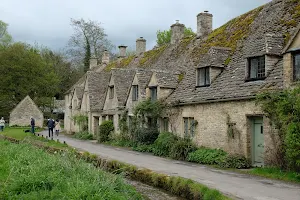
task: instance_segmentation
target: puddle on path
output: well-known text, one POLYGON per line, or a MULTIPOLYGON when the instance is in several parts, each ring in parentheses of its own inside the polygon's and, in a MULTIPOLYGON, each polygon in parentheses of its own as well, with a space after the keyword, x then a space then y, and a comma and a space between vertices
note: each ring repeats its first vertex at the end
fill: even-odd
POLYGON ((148 200, 183 200, 183 198, 178 197, 168 193, 164 191, 145 184, 127 179, 124 181, 129 184, 136 188, 137 191, 142 194, 145 199, 148 200))

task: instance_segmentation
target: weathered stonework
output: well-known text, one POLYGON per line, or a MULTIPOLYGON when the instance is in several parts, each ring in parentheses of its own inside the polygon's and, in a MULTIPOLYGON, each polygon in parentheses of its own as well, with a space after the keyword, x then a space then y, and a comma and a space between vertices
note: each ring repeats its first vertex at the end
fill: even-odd
POLYGON ((137 39, 136 42, 136 54, 139 55, 142 53, 144 53, 146 50, 146 40, 142 37, 141 37, 137 39))
POLYGON ((13 125, 22 126, 30 126, 31 117, 33 117, 35 119, 35 123, 37 127, 43 127, 43 125, 44 117, 42 112, 28 95, 10 112, 9 126, 15 126, 13 125))
POLYGON ((177 20, 175 24, 171 25, 171 44, 175 44, 179 43, 179 42, 184 36, 184 31, 185 27, 184 24, 180 24, 178 20, 177 20))
POLYGON ((212 31, 212 25, 213 15, 207 12, 203 12, 205 13, 199 13, 197 16, 197 37, 207 37, 212 31))

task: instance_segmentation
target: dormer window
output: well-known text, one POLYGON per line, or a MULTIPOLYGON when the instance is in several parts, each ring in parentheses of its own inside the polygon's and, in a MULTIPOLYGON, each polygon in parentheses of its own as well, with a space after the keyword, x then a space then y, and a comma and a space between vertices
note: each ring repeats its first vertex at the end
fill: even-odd
POLYGON ((261 80, 265 79, 266 75, 265 70, 265 56, 262 56, 258 57, 253 57, 248 59, 248 77, 247 77, 249 81, 254 80, 261 80))
POLYGON ((138 85, 133 85, 132 88, 132 101, 137 101, 138 99, 138 85))
POLYGON ((109 86, 109 99, 113 99, 114 97, 114 86, 109 86))
POLYGON ((294 81, 300 81, 300 52, 296 52, 298 53, 293 54, 293 75, 294 73, 293 77, 294 81))
POLYGON ((149 88, 150 90, 150 97, 151 101, 156 101, 157 99, 157 87, 151 87, 149 88))
POLYGON ((205 67, 203 68, 198 68, 197 71, 197 86, 201 87, 205 87, 210 85, 210 69, 209 67, 205 67))

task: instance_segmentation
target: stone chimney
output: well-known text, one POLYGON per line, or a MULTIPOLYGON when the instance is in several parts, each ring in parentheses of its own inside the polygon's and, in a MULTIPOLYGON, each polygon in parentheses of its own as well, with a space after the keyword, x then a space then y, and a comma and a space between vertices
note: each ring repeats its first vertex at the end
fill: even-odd
POLYGON ((180 24, 178 19, 177 21, 176 19, 176 23, 172 25, 171 26, 171 44, 175 44, 179 42, 184 36, 184 31, 185 27, 184 24, 180 24))
POLYGON ((90 58, 90 69, 95 68, 93 67, 97 67, 97 58, 93 56, 90 58))
POLYGON ((119 48, 119 58, 123 58, 126 57, 126 50, 127 46, 121 45, 117 47, 119 48))
POLYGON ((142 53, 144 53, 146 50, 146 40, 142 37, 141 37, 137 39, 136 42, 136 54, 139 55, 142 53))
POLYGON ((209 11, 205 11, 203 12, 198 14, 197 17, 197 37, 205 37, 209 35, 212 31, 212 25, 213 15, 208 12, 209 11))
POLYGON ((110 56, 108 51, 106 50, 104 50, 102 57, 102 64, 108 64, 110 59, 110 56))

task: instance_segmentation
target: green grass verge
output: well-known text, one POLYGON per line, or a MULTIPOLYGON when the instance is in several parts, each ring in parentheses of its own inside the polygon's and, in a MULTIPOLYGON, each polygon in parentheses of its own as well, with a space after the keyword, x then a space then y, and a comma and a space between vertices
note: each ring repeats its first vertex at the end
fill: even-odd
MULTIPOLYGON (((8 127, 2 132, 0 132, 0 135, 2 135, 19 140, 25 140, 29 142, 29 143, 36 142, 37 142, 43 145, 48 146, 63 148, 68 146, 67 145, 51 140, 49 140, 45 138, 36 136, 31 133, 26 133, 23 131, 28 129, 30 128, 22 127, 8 127)), ((37 128, 36 133, 43 130, 44 129, 38 129, 37 128)))
POLYGON ((0 189, 0 199, 121 199, 142 199, 141 195, 134 190, 134 188, 124 183, 121 177, 97 169, 83 161, 76 159, 73 153, 67 152, 60 154, 52 155, 42 150, 25 143, 14 144, 7 141, 0 140, 0 189))
POLYGON ((254 168, 245 172, 245 173, 253 175, 260 176, 273 179, 288 181, 298 183, 300 183, 300 173, 288 171, 285 171, 278 168, 266 167, 264 168, 254 168))

